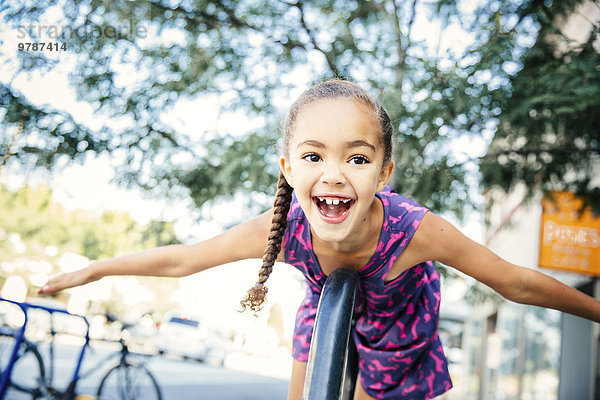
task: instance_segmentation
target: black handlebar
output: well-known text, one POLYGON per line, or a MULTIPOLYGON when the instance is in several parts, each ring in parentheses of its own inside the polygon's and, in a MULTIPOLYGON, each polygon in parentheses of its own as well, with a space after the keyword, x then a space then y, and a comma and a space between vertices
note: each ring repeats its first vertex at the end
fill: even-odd
POLYGON ((303 399, 308 400, 334 400, 349 398, 354 385, 348 382, 348 378, 354 380, 356 375, 356 358, 354 344, 349 345, 355 299, 359 280, 357 273, 353 270, 342 268, 334 271, 327 278, 319 302, 310 349, 304 388, 303 399))

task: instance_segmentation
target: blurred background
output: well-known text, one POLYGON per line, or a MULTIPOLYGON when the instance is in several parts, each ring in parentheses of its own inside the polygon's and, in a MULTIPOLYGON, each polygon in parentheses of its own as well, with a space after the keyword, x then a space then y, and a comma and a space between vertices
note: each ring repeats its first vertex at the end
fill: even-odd
MULTIPOLYGON (((298 0, 235 1, 23 0, 0 3, 0 282, 2 298, 35 301, 35 291, 53 275, 82 268, 92 261, 152 247, 203 240, 271 207, 278 167, 278 137, 289 106, 308 85, 334 76, 359 82, 384 104, 396 128, 392 187, 459 225, 466 234, 513 262, 543 271, 599 299, 600 195, 600 3, 596 0, 455 1, 395 0, 352 1, 298 0), (569 197, 562 204, 555 199, 566 192, 569 197)), ((507 303, 485 287, 439 264, 444 279, 441 330, 455 387, 447 399, 600 399, 597 325, 553 311, 507 303)), ((304 292, 303 278, 291 266, 277 265, 270 281, 267 307, 255 317, 238 313, 240 299, 255 280, 260 260, 248 260, 179 279, 114 277, 58 294, 53 300, 75 312, 92 318, 108 311, 127 321, 137 321, 138 350, 196 358, 163 344, 171 326, 189 320, 210 328, 197 335, 215 338, 213 364, 287 379, 291 363, 289 355, 295 312, 304 292)), ((93 335, 107 335, 104 319, 96 318, 93 335)))

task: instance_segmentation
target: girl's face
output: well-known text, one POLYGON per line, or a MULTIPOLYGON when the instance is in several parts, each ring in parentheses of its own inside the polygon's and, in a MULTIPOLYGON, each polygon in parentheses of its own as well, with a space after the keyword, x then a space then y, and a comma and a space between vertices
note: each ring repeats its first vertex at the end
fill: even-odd
POLYGON ((383 163, 384 150, 380 137, 380 127, 369 108, 357 101, 349 99, 324 99, 305 106, 297 116, 296 123, 288 144, 288 156, 281 159, 281 166, 288 182, 294 189, 300 205, 307 217, 314 234, 324 241, 331 242, 340 242, 365 228, 364 222, 369 221, 374 209, 375 193, 383 188, 389 180, 394 162, 383 163))

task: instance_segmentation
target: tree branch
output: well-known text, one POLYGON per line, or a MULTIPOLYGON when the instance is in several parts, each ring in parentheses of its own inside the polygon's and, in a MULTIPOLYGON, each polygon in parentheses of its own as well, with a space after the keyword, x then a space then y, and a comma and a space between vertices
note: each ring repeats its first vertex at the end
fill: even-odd
MULTIPOLYGON (((24 121, 20 120, 17 129, 10 138, 8 143, 6 152, 2 158, 2 162, 0 165, 0 175, 1 175, 9 160, 15 153, 12 152, 12 148, 15 141, 18 137, 23 132, 24 126, 24 121)), ((25 109, 23 113, 25 117, 29 114, 25 113, 25 109)))
POLYGON ((411 14, 408 24, 407 30, 407 34, 403 35, 400 23, 400 10, 396 0, 392 0, 394 12, 393 18, 394 24, 394 28, 396 33, 398 60, 396 70, 396 77, 398 88, 402 88, 402 83, 404 76, 406 55, 409 45, 409 40, 416 13, 416 6, 417 0, 413 0, 411 14))
POLYGON ((393 19, 394 23, 394 27, 396 32, 397 47, 398 57, 398 64, 397 66, 399 70, 404 68, 404 61, 406 56, 405 51, 405 46, 403 46, 403 37, 399 19, 399 9, 396 0, 392 0, 394 11, 393 19))
POLYGON ((579 148, 572 146, 565 147, 542 149, 544 148, 532 149, 508 150, 500 151, 484 155, 480 158, 496 158, 502 155, 508 155, 513 154, 525 156, 528 155, 553 154, 561 154, 584 153, 600 153, 600 147, 579 148))
POLYGON ((417 0, 413 0, 411 15, 408 25, 406 37, 407 38, 407 42, 406 49, 408 49, 408 47, 412 30, 416 15, 416 10, 417 0))
POLYGON ((339 71, 338 69, 330 58, 328 52, 324 51, 318 44, 311 30, 308 26, 305 20, 304 15, 304 8, 303 4, 299 1, 295 3, 286 3, 299 9, 300 15, 300 21, 303 28, 309 37, 309 38, 314 49, 320 52, 324 55, 327 62, 329 68, 335 77, 339 77, 339 71))
POLYGON ((153 0, 151 7, 159 9, 163 11, 175 12, 180 13, 187 22, 197 23, 197 18, 201 18, 205 20, 215 20, 222 24, 227 23, 233 27, 238 28, 245 27, 260 32, 262 32, 261 28, 255 26, 235 16, 232 10, 225 7, 221 4, 221 8, 227 15, 227 20, 220 19, 218 16, 209 14, 202 9, 198 9, 193 11, 187 10, 179 6, 173 8, 167 7, 154 1, 153 0))
POLYGON ((149 127, 148 133, 151 134, 152 132, 156 132, 157 133, 162 137, 166 139, 175 147, 181 147, 180 145, 174 138, 171 134, 154 128, 153 127, 149 127))
MULTIPOLYGON (((305 49, 304 44, 290 40, 285 43, 265 32, 262 27, 250 24, 246 21, 235 16, 234 10, 226 7, 222 4, 220 4, 221 8, 227 15, 227 20, 219 19, 216 16, 209 14, 202 10, 194 11, 188 11, 179 6, 174 9, 169 8, 157 3, 153 2, 152 7, 160 8, 162 10, 171 12, 176 11, 182 14, 187 23, 197 24, 197 18, 201 18, 205 20, 213 19, 218 20, 220 24, 227 24, 234 28, 247 28, 261 34, 270 39, 274 42, 289 50, 295 47, 301 47, 305 49)), ((282 0, 279 1, 289 6, 297 6, 293 3, 288 3, 282 0)))

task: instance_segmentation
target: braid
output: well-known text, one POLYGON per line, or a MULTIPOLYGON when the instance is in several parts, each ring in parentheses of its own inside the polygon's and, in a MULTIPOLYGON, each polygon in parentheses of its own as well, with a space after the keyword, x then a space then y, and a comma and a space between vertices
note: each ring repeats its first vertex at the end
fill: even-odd
POLYGON ((258 282, 250 289, 240 303, 242 307, 242 312, 249 308, 252 312, 257 312, 262 308, 268 289, 264 284, 272 272, 273 266, 281 249, 282 238, 286 228, 288 211, 290 206, 293 188, 287 182, 281 171, 279 175, 276 195, 274 203, 274 211, 271 228, 263 257, 263 262, 259 272, 258 282))

